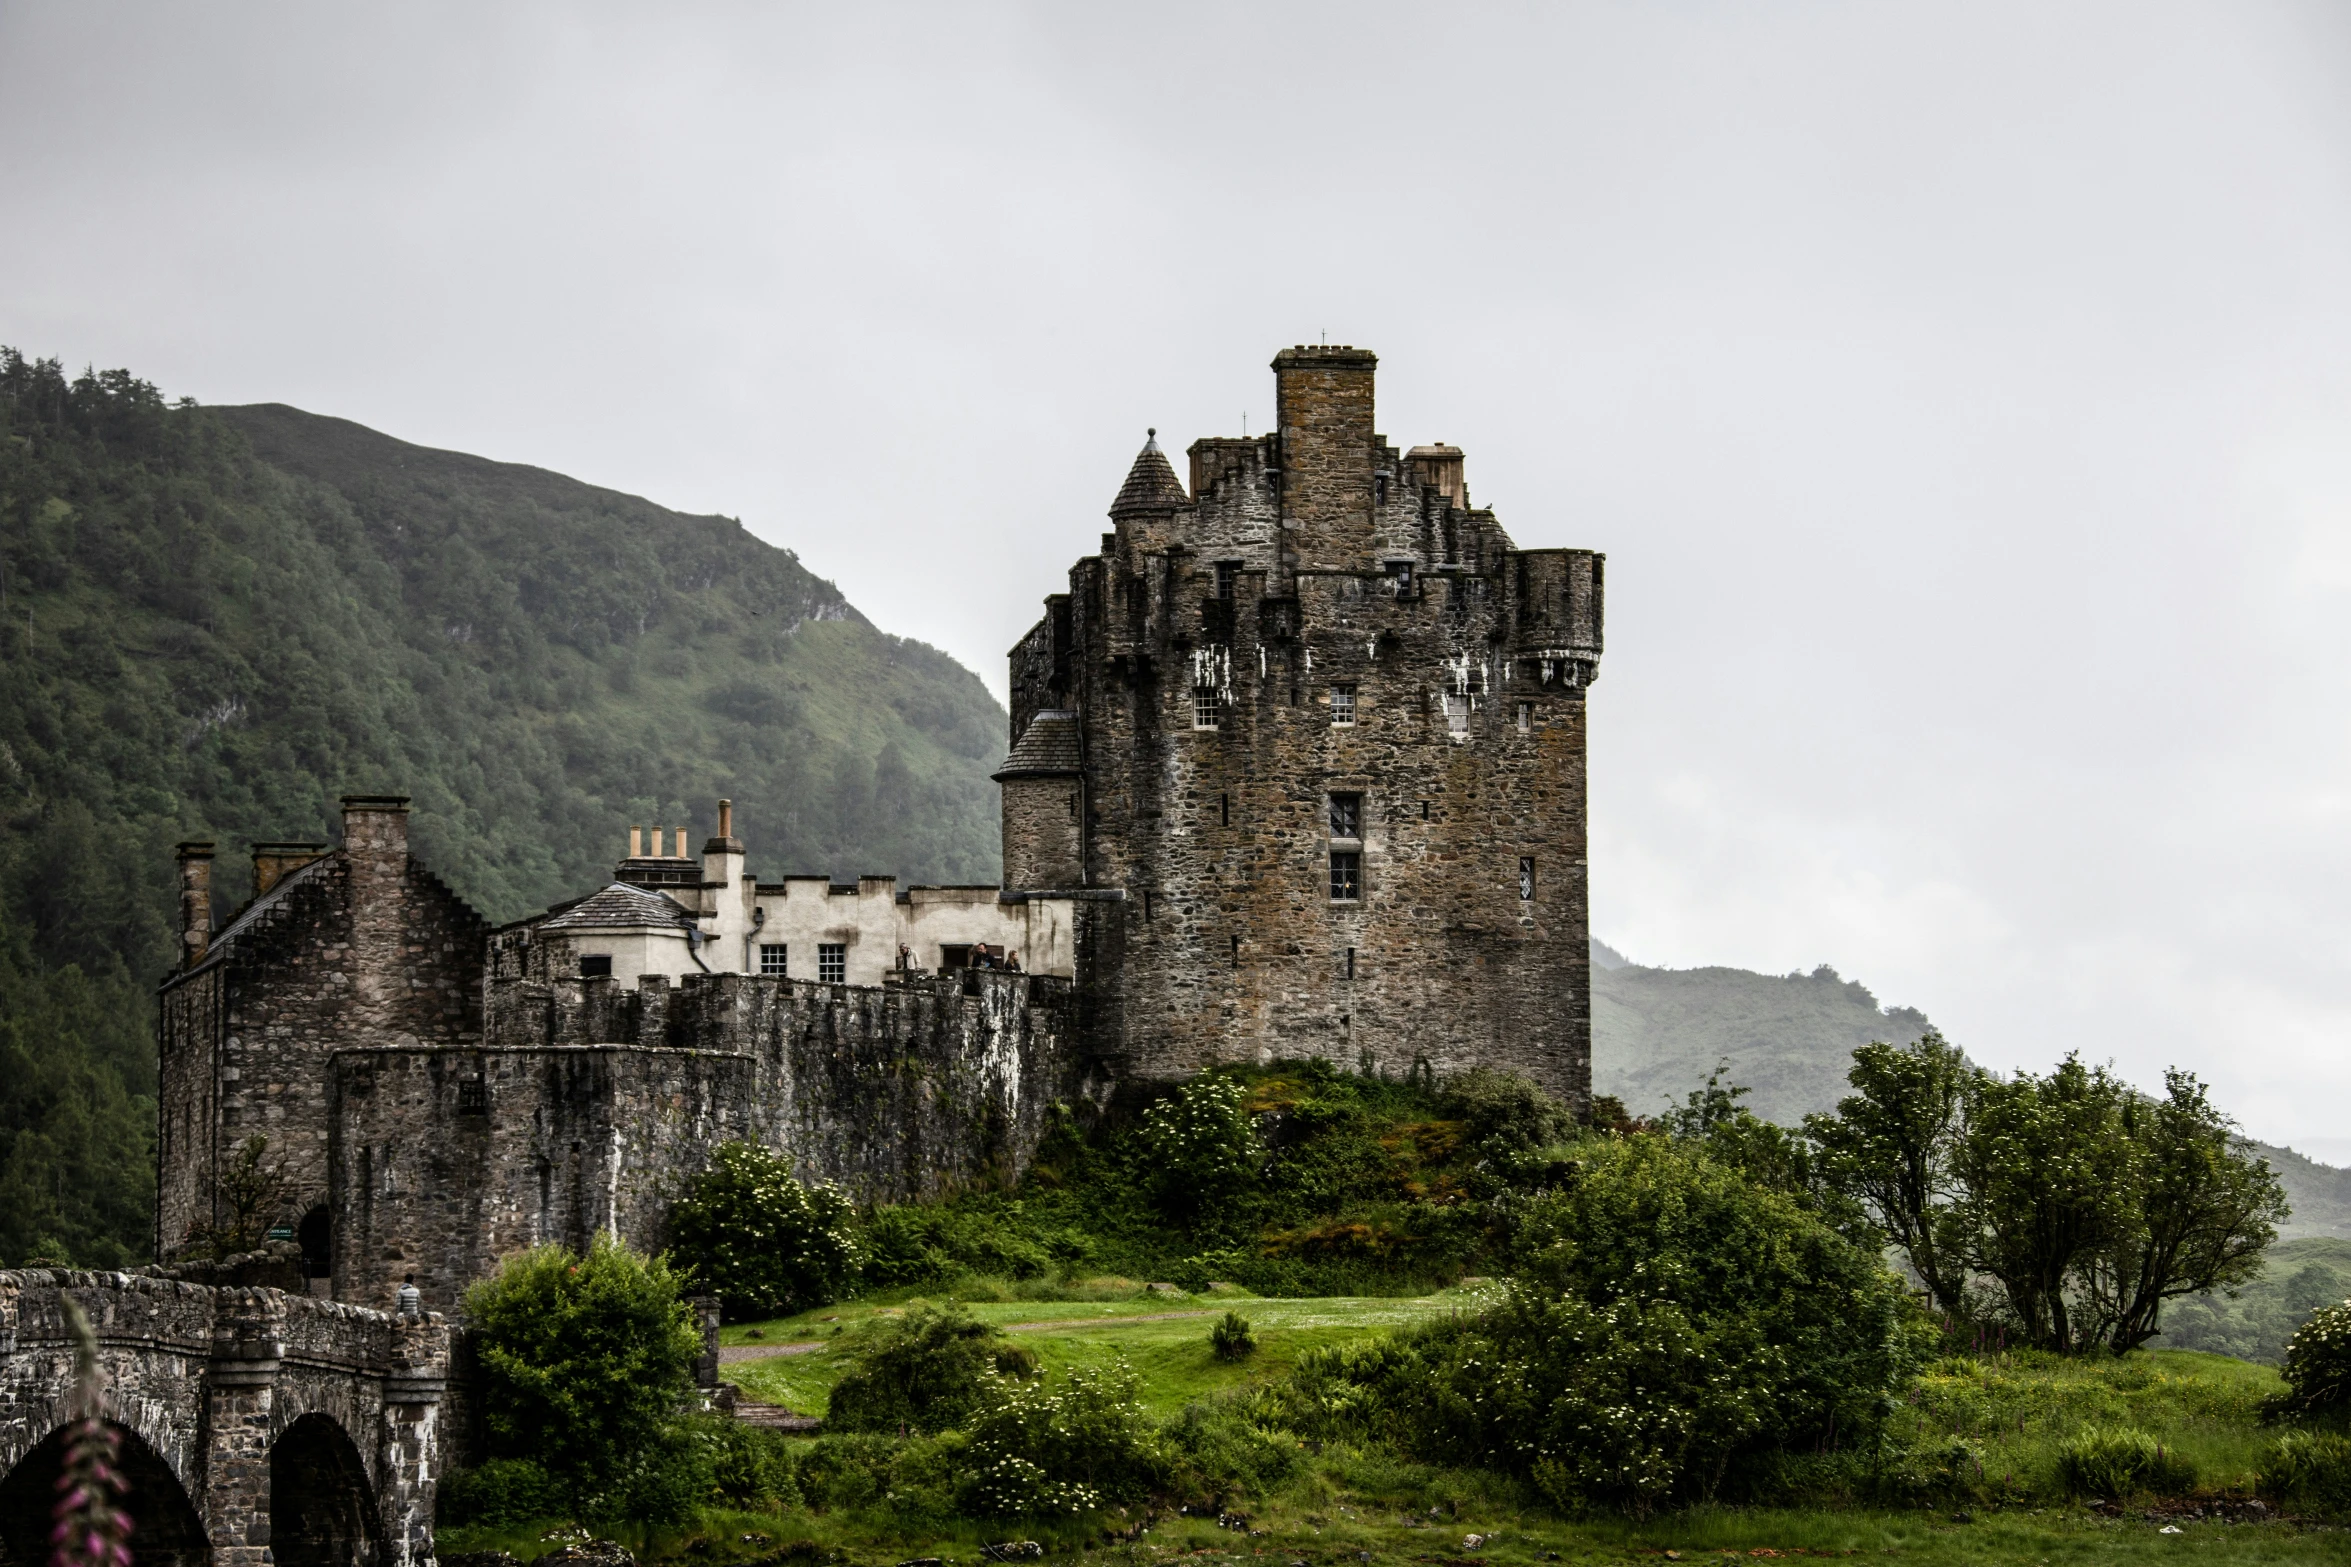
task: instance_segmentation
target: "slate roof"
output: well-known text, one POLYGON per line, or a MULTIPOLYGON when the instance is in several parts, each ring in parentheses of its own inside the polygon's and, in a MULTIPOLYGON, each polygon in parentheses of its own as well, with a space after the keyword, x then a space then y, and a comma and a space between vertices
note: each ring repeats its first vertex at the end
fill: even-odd
POLYGON ((1191 502, 1168 460, 1156 442, 1155 429, 1136 459, 1108 514, 1114 519, 1133 514, 1159 512, 1189 506, 1191 502))
POLYGON ((666 896, 617 881, 542 922, 540 930, 640 928, 644 927, 692 929, 695 921, 678 903, 666 896))
POLYGON ((1016 776, 1071 776, 1081 773, 1080 729, 1076 712, 1063 710, 1046 710, 1036 713, 999 770, 992 777, 997 781, 1016 776))

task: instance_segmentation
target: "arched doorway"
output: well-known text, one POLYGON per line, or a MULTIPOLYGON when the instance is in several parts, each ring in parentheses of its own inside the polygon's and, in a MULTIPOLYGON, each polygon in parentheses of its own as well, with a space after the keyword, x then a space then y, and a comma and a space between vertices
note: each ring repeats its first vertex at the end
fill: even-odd
POLYGON ((271 1447, 270 1540, 274 1567, 372 1567, 379 1557, 381 1529, 370 1484, 355 1446, 339 1424, 327 1415, 312 1413, 295 1420, 271 1447))
MULTIPOLYGON (((211 1556, 204 1526, 179 1480, 153 1449, 128 1428, 117 1426, 119 1461, 128 1486, 121 1503, 134 1525, 131 1542, 137 1567, 205 1567, 211 1556)), ((43 1567, 50 1555, 51 1509, 63 1463, 66 1432, 61 1428, 30 1451, 0 1482, 0 1562, 9 1567, 43 1567)))

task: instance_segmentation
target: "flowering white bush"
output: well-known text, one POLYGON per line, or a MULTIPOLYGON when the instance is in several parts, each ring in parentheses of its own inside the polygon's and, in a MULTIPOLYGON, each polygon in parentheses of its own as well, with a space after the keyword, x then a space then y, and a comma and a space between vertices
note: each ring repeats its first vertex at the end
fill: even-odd
POLYGON ((2281 1370, 2291 1390, 2289 1399, 2296 1409, 2312 1412, 2351 1412, 2351 1299, 2315 1311, 2287 1343, 2281 1370))
POLYGON ((991 1374, 984 1381, 980 1407, 971 1424, 966 1455, 974 1469, 964 1500, 968 1509, 1001 1516, 1068 1515, 1145 1494, 1167 1470, 1158 1435, 1140 1405, 1138 1377, 1123 1361, 1106 1370, 1073 1370, 1057 1383, 991 1374))

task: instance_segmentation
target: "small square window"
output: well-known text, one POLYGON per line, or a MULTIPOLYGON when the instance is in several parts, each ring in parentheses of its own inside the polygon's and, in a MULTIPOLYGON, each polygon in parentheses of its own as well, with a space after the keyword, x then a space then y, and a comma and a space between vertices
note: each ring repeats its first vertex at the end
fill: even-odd
POLYGON ((824 983, 844 983, 846 968, 846 943, 820 943, 818 947, 818 979, 824 983))
POLYGON ((1361 855, 1356 851, 1333 850, 1330 856, 1330 896, 1333 901, 1359 901, 1361 896, 1361 855))
POLYGON ((779 943, 764 943, 759 946, 759 971, 762 976, 788 977, 788 945, 779 943))
POLYGON ((460 1080, 458 1084, 457 1110, 460 1115, 486 1115, 488 1107, 485 1081, 478 1078, 460 1080))
POLYGON ((1195 730, 1219 730, 1226 710, 1225 693, 1220 688, 1202 687, 1195 689, 1193 723, 1195 730))
POLYGON ((587 955, 580 959, 580 974, 582 978, 610 978, 612 973, 612 958, 608 955, 587 955))
POLYGON ((1357 688, 1353 685, 1338 685, 1330 688, 1330 721, 1333 726, 1353 726, 1357 720, 1357 688))
POLYGON ((1414 565, 1409 559, 1387 562, 1396 598, 1405 599, 1412 597, 1414 579, 1414 565))
POLYGON ((1330 835, 1335 839, 1355 840, 1361 838, 1362 810, 1362 795, 1352 793, 1335 793, 1329 796, 1329 819, 1330 835))
POLYGON ((1232 561, 1220 561, 1215 564, 1215 575, 1216 597, 1222 600, 1229 600, 1235 597, 1240 563, 1232 561))
POLYGON ((1449 738, 1455 741, 1465 741, 1469 735, 1470 699, 1466 694, 1446 694, 1443 699, 1445 719, 1449 738))

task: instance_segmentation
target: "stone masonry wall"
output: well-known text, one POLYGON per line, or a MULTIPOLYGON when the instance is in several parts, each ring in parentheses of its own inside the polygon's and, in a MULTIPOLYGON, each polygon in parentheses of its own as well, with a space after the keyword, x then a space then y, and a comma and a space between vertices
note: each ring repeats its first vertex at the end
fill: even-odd
POLYGON ((327 1057, 339 1047, 458 1043, 478 1039, 487 925, 406 850, 404 814, 354 811, 347 819, 347 848, 293 873, 223 932, 202 967, 167 982, 161 998, 163 1106, 159 1129, 158 1255, 172 1255, 194 1224, 212 1224, 216 1174, 254 1132, 269 1138, 269 1158, 283 1164, 292 1188, 292 1214, 326 1200, 330 1116, 327 1057))
POLYGON ((336 1296, 368 1303, 387 1301, 410 1272, 430 1305, 446 1310, 505 1253, 549 1240, 579 1249, 603 1229, 642 1249, 658 1249, 669 1205, 723 1140, 753 1140, 789 1155, 803 1178, 834 1181, 862 1200, 904 1200, 1018 1175, 1044 1133, 1053 1103, 1089 1091, 1068 982, 1039 976, 973 971, 870 988, 734 975, 694 976, 676 988, 653 976, 631 991, 602 981, 505 979, 491 985, 489 1048, 354 1050, 335 1055, 336 1296))
POLYGON ((1087 886, 1127 890, 1115 960, 1083 968, 1089 1038, 1123 1072, 1166 1078, 1239 1056, 1314 1055, 1397 1073, 1491 1065, 1522 1071, 1581 1108, 1590 1094, 1584 694, 1598 656, 1598 557, 1582 551, 1518 552, 1489 512, 1464 510, 1371 432, 1369 355, 1290 350, 1279 358, 1282 438, 1195 444, 1193 503, 1149 520, 1123 513, 1104 553, 1072 567, 1063 647, 1059 606, 1015 651, 1015 707, 1037 700, 1037 673, 1066 669, 1085 734, 1087 886), (1360 855, 1360 898, 1332 898, 1333 852, 1360 855), (1359 839, 1341 843, 1331 821, 1334 794, 1360 800, 1359 839), (1223 703, 1218 727, 1196 727, 1196 692, 1209 686, 1223 703), (1354 723, 1334 722, 1333 689, 1353 692, 1354 723))

